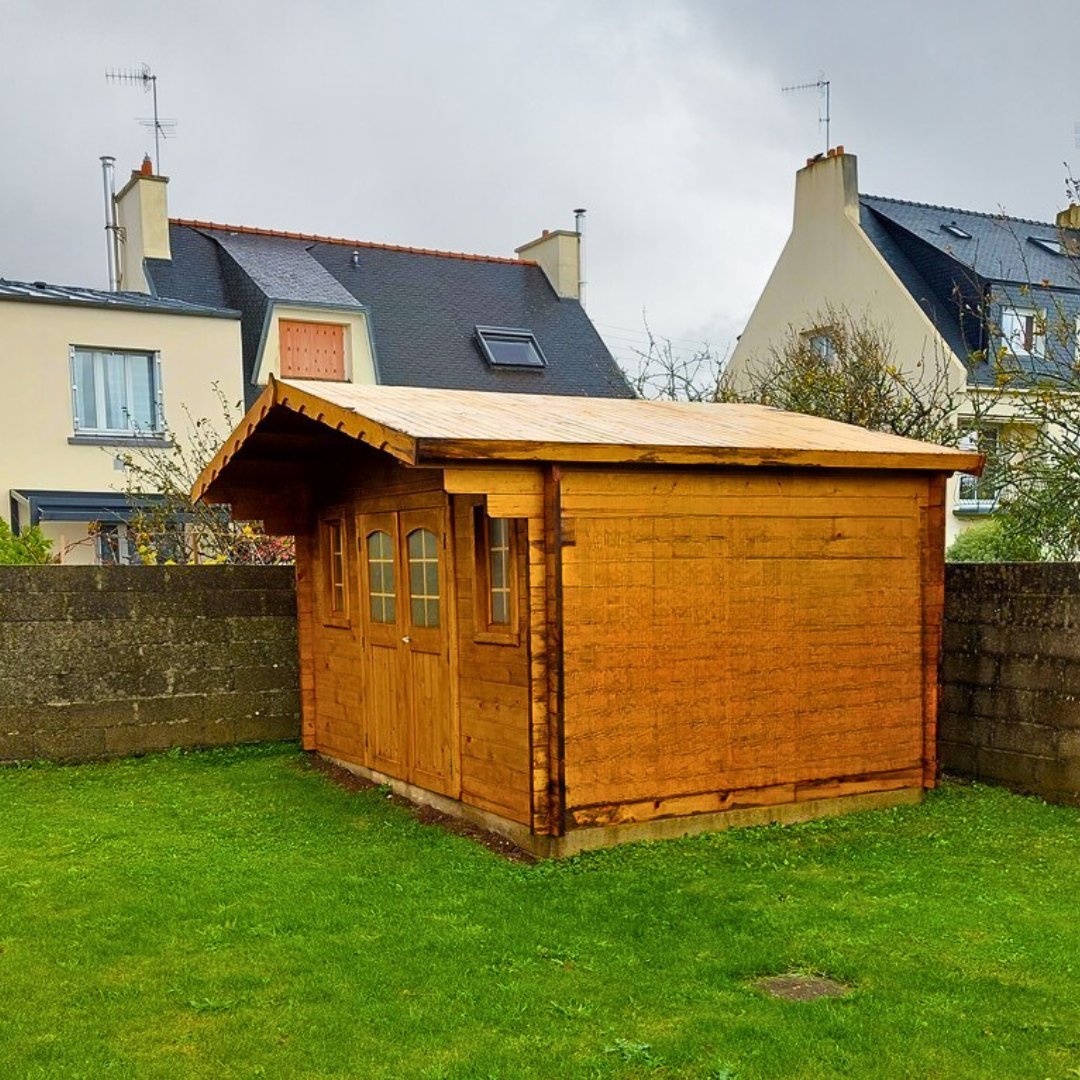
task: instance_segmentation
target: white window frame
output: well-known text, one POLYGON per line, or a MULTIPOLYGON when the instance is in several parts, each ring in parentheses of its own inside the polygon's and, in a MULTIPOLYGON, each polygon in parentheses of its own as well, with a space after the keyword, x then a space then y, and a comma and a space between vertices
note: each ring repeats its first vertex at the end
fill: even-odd
POLYGON ((819 357, 827 363, 832 364, 836 358, 836 344, 831 332, 831 326, 811 328, 803 333, 802 337, 806 345, 819 357))
POLYGON ((120 438, 159 437, 165 433, 161 353, 155 350, 120 349, 97 346, 71 345, 69 351, 73 429, 77 435, 120 438), (103 427, 100 422, 106 416, 105 399, 104 362, 103 358, 105 354, 122 356, 126 359, 133 357, 152 360, 151 408, 153 416, 153 426, 148 429, 130 426, 130 406, 134 397, 133 378, 130 364, 125 363, 125 413, 129 420, 129 426, 122 428, 103 427), (77 355, 86 352, 93 358, 95 403, 98 425, 93 427, 83 424, 78 403, 79 396, 77 355))
MULTIPOLYGON (((955 507, 957 511, 967 514, 990 514, 997 508, 999 498, 996 494, 990 499, 979 497, 978 486, 983 478, 959 473, 957 477, 955 507), (972 496, 965 496, 965 487, 975 492, 972 496)), ((964 435, 960 444, 961 448, 982 453, 982 437, 992 432, 993 450, 987 453, 988 463, 994 454, 1000 452, 1000 433, 1002 425, 986 423, 980 430, 973 429, 964 435)))
POLYGON ((1001 313, 1001 337, 1003 347, 1015 356, 1037 359, 1044 359, 1046 355, 1046 337, 1045 333, 1046 317, 1045 312, 1039 309, 1008 304, 1004 304, 1001 313), (1020 319, 1033 318, 1032 349, 1026 350, 1016 345, 1015 336, 1009 332, 1008 321, 1010 316, 1020 319))

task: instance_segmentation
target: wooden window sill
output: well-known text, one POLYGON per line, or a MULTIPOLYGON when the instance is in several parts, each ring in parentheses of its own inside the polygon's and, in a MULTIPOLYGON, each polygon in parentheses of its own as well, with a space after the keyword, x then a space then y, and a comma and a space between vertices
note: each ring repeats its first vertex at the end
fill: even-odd
POLYGON ((324 617, 321 624, 325 627, 343 629, 351 629, 351 620, 345 616, 332 616, 328 617, 324 617))
POLYGON ((473 636, 474 643, 510 646, 520 646, 520 634, 512 631, 502 631, 488 630, 475 632, 473 636))

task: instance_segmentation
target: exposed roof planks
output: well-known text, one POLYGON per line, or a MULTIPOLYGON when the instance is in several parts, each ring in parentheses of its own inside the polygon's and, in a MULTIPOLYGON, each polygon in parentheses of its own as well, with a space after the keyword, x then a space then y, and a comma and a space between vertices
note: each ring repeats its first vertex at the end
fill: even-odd
POLYGON ((757 405, 670 402, 501 393, 315 381, 273 380, 197 481, 192 494, 200 499, 273 407, 285 408, 391 454, 409 465, 435 464, 451 460, 484 460, 705 465, 780 466, 980 472, 982 455, 757 405))

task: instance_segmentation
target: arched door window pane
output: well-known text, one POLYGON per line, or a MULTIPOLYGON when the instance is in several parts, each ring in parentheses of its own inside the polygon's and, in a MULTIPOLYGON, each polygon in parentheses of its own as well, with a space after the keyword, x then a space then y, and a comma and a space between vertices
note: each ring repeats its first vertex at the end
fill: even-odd
POLYGON ((430 529, 416 529, 408 535, 407 543, 412 626, 418 627, 439 627, 439 576, 438 543, 436 535, 430 529))
POLYGON ((377 623, 392 624, 396 621, 393 541, 389 534, 381 530, 370 533, 367 538, 367 552, 371 621, 377 623))

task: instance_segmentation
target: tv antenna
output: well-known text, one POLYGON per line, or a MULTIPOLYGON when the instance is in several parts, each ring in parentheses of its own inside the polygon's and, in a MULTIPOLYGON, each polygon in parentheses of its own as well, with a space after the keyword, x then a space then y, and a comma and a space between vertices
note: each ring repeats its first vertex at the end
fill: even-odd
POLYGON ((824 109, 823 113, 819 102, 819 114, 818 118, 819 128, 824 125, 825 133, 826 153, 831 146, 830 135, 831 113, 831 80, 826 79, 823 72, 816 81, 782 87, 782 93, 787 94, 812 90, 817 90, 820 98, 824 99, 824 109))
POLYGON ((159 117, 157 95, 157 78, 147 63, 143 63, 139 69, 107 69, 105 75, 106 81, 142 86, 143 90, 152 94, 153 118, 138 118, 138 122, 145 128, 153 132, 155 151, 155 172, 161 176, 160 149, 160 141, 165 138, 175 136, 178 123, 175 119, 164 119, 159 117))

